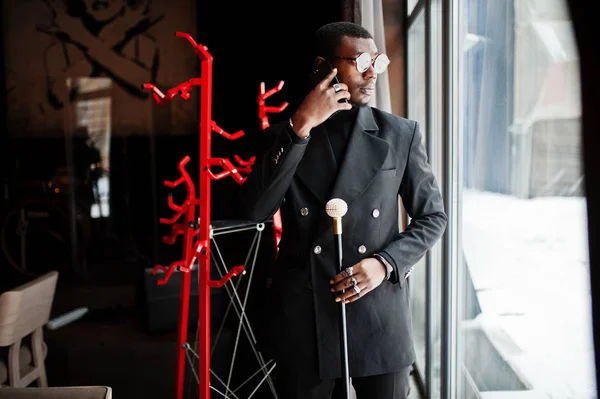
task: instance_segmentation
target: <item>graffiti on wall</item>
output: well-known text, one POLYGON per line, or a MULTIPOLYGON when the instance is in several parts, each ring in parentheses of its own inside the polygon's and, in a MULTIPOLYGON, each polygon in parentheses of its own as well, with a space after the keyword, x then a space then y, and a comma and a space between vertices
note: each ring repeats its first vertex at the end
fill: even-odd
POLYGON ((34 135, 58 135, 65 131, 71 117, 77 126, 77 115, 67 115, 65 105, 80 96, 87 101, 104 99, 103 108, 110 110, 110 122, 113 134, 146 134, 150 131, 174 133, 186 131, 190 127, 189 114, 194 104, 176 103, 161 117, 152 116, 152 101, 147 92, 141 89, 142 83, 151 82, 168 86, 197 75, 194 62, 186 62, 171 54, 185 54, 173 33, 178 30, 195 30, 195 2, 191 0, 169 7, 169 2, 144 0, 8 0, 4 2, 5 49, 10 133, 23 136, 34 135))
POLYGON ((147 94, 140 90, 139 79, 155 80, 159 62, 158 46, 155 39, 146 32, 165 16, 152 16, 147 4, 128 5, 124 0, 79 0, 70 9, 63 4, 49 0, 40 0, 48 7, 52 14, 52 23, 48 25, 38 25, 36 30, 47 34, 56 40, 44 52, 44 63, 48 88, 48 99, 53 106, 60 107, 64 106, 65 98, 61 98, 65 91, 56 87, 65 83, 67 77, 78 76, 87 76, 91 77, 106 76, 111 77, 114 83, 132 94, 144 98, 147 94))

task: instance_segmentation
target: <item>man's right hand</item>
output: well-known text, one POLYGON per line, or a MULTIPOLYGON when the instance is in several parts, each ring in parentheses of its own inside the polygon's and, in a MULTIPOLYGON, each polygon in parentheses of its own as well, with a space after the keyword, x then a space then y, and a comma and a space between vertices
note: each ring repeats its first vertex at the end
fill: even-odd
POLYGON ((335 112, 342 110, 350 110, 353 106, 348 102, 339 102, 343 99, 349 100, 351 96, 348 90, 348 86, 343 83, 339 83, 338 92, 330 85, 338 70, 334 67, 331 72, 318 84, 310 91, 291 118, 295 132, 300 138, 305 138, 310 134, 310 130, 324 122, 335 112))

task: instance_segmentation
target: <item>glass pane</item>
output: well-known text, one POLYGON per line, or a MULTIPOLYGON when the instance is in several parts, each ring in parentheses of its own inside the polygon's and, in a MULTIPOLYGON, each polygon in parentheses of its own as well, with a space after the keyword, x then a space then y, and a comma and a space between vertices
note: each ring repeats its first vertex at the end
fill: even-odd
MULTIPOLYGON (((425 110, 426 104, 425 57, 425 21, 424 14, 422 11, 415 20, 408 33, 408 63, 407 70, 408 76, 407 83, 408 95, 407 99, 408 105, 408 118, 419 122, 421 133, 425 138, 426 130, 426 117, 425 110)), ((409 278, 415 347, 417 355, 417 365, 424 378, 426 360, 425 356, 426 318, 426 305, 425 301, 426 287, 426 279, 425 260, 424 258, 415 265, 415 270, 409 278)))
POLYGON ((92 218, 106 218, 110 216, 109 205, 109 187, 111 120, 111 97, 106 94, 110 92, 112 81, 108 78, 97 78, 84 77, 73 79, 74 90, 80 94, 87 94, 86 99, 74 99, 74 105, 77 130, 83 134, 84 142, 80 151, 89 157, 82 161, 86 163, 84 169, 85 177, 89 184, 89 188, 85 193, 89 207, 88 216, 92 218))
POLYGON ((460 4, 462 40, 460 125, 462 166, 461 236, 463 261, 459 268, 459 287, 458 374, 459 398, 487 397, 493 392, 503 392, 512 396, 528 393, 547 398, 596 398, 594 355, 591 324, 591 304, 585 198, 582 183, 578 58, 570 20, 564 0, 462 0, 460 4))
MULTIPOLYGON (((444 174, 444 153, 443 140, 444 134, 443 125, 444 121, 443 108, 443 86, 442 53, 443 27, 442 0, 431 0, 428 4, 430 8, 431 50, 430 55, 431 97, 430 105, 431 120, 428 128, 430 148, 429 160, 438 183, 439 187, 444 188, 446 180, 444 174)), ((429 307, 431 314, 430 336, 432 341, 430 348, 431 373, 428 385, 429 399, 440 398, 441 346, 442 295, 443 255, 443 240, 439 240, 428 254, 431 260, 431 297, 429 307)))
POLYGON ((407 3, 407 15, 410 16, 418 3, 419 0, 408 0, 407 3))

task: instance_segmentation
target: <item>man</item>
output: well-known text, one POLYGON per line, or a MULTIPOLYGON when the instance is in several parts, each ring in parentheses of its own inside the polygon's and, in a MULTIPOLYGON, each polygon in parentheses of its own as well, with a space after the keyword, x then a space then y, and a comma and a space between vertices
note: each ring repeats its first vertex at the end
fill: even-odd
POLYGON ((269 307, 269 327, 277 365, 276 383, 279 394, 283 399, 330 398, 334 386, 342 377, 339 325, 340 300, 346 301, 349 367, 353 386, 359 399, 388 399, 407 398, 409 370, 415 359, 412 338, 408 287, 405 281, 413 266, 437 241, 445 229, 447 221, 440 192, 427 160, 417 123, 367 106, 373 95, 378 73, 383 73, 389 62, 385 54, 380 54, 370 33, 357 24, 338 22, 322 26, 316 33, 317 67, 330 64, 334 69, 310 91, 288 121, 269 127, 270 146, 258 156, 251 173, 240 190, 251 220, 264 221, 281 207, 283 230, 271 288, 269 307), (343 272, 337 273, 332 219, 325 213, 325 205, 331 198, 341 198, 348 204, 348 213, 342 218, 343 272), (399 195, 412 219, 405 231, 399 232, 399 195), (340 84, 330 85, 335 76, 340 84))

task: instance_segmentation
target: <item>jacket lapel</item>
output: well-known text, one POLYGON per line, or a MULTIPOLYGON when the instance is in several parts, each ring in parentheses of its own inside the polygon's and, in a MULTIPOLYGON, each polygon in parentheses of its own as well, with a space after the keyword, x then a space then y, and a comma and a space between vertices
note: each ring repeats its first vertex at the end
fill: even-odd
MULTIPOLYGON (((324 192, 330 195, 324 203, 333 198, 341 198, 351 207, 353 202, 368 186, 382 167, 389 152, 389 143, 377 136, 378 127, 375 121, 370 107, 361 107, 347 146, 345 156, 334 183, 333 190, 324 192)), ((317 238, 332 228, 332 219, 325 214, 318 227, 317 238)))
POLYGON ((340 169, 332 192, 331 193, 331 198, 340 198, 347 202, 348 206, 350 207, 355 198, 363 191, 372 180, 381 168, 388 154, 389 148, 388 142, 382 139, 377 136, 378 127, 374 119, 370 107, 360 107, 356 122, 347 147, 345 156, 340 169))

